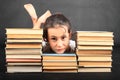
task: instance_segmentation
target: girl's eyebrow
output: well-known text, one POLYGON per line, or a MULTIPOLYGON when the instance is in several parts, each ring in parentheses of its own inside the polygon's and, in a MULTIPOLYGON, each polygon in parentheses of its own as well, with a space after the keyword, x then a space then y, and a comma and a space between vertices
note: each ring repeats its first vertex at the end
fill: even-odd
POLYGON ((66 34, 61 35, 64 36, 66 36, 66 34))
MULTIPOLYGON (((61 35, 61 37, 66 36, 66 34, 62 34, 64 35, 61 35)), ((52 37, 56 37, 58 36, 52 35, 50 36, 52 37)))
POLYGON ((51 37, 57 37, 55 35, 51 35, 51 37))

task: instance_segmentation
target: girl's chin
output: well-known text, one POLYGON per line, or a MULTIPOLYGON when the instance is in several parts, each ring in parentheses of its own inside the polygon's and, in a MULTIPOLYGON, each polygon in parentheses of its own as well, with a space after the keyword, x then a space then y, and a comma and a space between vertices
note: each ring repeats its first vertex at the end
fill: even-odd
POLYGON ((63 52, 61 53, 57 52, 57 54, 63 54, 63 52))
POLYGON ((63 51, 56 51, 57 54, 63 54, 65 52, 63 51))

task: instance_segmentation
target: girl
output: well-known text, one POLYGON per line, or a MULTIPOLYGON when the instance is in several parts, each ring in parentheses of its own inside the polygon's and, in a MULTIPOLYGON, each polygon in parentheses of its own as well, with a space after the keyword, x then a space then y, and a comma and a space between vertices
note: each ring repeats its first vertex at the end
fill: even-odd
POLYGON ((46 19, 46 20, 43 27, 43 38, 44 42, 43 43, 43 47, 42 49, 43 53, 56 53, 60 54, 65 53, 71 53, 75 52, 75 41, 71 40, 70 41, 71 37, 72 34, 70 21, 62 14, 55 14, 50 16, 46 19))

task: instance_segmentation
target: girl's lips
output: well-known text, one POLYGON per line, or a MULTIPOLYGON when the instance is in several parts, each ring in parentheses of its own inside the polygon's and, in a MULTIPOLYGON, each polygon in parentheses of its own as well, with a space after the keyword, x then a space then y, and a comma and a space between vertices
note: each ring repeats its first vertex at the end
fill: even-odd
POLYGON ((57 51, 61 51, 65 49, 57 49, 57 51))
POLYGON ((60 51, 64 49, 62 49, 57 49, 57 51, 60 51))
POLYGON ((64 48, 60 49, 56 49, 56 53, 61 53, 59 54, 64 53, 65 49, 64 51, 64 48))

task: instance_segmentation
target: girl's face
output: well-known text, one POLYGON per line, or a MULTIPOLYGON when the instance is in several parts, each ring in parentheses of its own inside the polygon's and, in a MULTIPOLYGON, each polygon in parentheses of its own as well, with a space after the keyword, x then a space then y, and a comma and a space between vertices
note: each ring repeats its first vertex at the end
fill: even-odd
POLYGON ((69 45, 70 36, 71 36, 69 32, 68 34, 68 28, 66 26, 62 26, 62 27, 58 25, 56 27, 52 28, 48 28, 48 41, 51 48, 55 53, 64 53, 68 47, 69 45))

